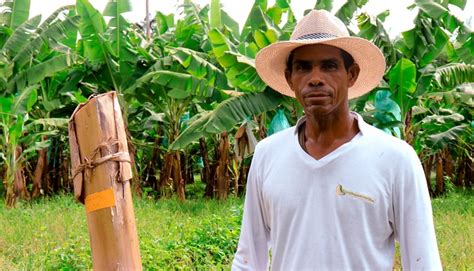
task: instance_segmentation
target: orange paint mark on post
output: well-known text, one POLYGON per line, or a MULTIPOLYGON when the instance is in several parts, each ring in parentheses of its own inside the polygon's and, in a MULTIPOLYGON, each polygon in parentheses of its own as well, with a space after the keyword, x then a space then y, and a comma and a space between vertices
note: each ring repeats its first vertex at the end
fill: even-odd
POLYGON ((115 197, 114 192, 112 188, 110 188, 87 196, 85 199, 86 212, 89 213, 98 210, 115 206, 115 197))

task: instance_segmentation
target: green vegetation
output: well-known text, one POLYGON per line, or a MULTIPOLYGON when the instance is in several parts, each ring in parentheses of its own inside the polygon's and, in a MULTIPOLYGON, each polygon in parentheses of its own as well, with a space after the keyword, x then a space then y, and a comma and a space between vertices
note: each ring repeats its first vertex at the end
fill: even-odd
MULTIPOLYGON (((230 198, 226 201, 204 200, 192 200, 181 203, 175 199, 156 201, 149 199, 135 200, 135 209, 142 261, 145 270, 185 270, 196 269, 203 270, 222 269, 230 265, 238 240, 242 210, 242 199, 230 198)), ((44 199, 34 202, 21 204, 21 208, 7 209, 2 205, 0 212, 0 270, 83 270, 92 268, 92 262, 84 206, 76 203, 71 195, 60 195, 49 199, 44 199)))
MULTIPOLYGON (((126 123, 130 154, 135 160, 135 178, 132 182, 133 192, 144 197, 135 201, 137 225, 144 268, 151 270, 227 269, 234 253, 240 226, 242 200, 229 195, 243 195, 250 158, 244 154, 253 138, 264 139, 276 114, 294 124, 302 112, 297 103, 266 86, 256 73, 254 59, 260 49, 272 43, 288 39, 296 23, 289 0, 279 0, 269 7, 266 0, 255 0, 242 30, 216 0, 203 7, 186 0, 180 8, 181 17, 159 12, 153 15, 150 25, 128 23, 122 15, 133 7, 131 0, 109 0, 104 12, 97 11, 88 0, 77 0, 75 5, 60 8, 43 21, 39 16, 30 18, 30 0, 7 0, 0 3, 0 194, 0 258, 0 270, 66 270, 91 268, 90 250, 84 207, 73 202, 69 150, 67 143, 67 122, 74 109, 91 95, 113 90, 118 92, 126 123), (204 200, 202 196, 224 199, 228 201, 204 200)), ((354 35, 368 39, 381 48, 387 60, 387 69, 383 80, 371 93, 350 101, 350 109, 360 113, 366 121, 387 132, 406 140, 417 151, 423 164, 433 201, 438 241, 445 269, 473 269, 474 194, 452 191, 473 191, 474 74, 473 33, 465 23, 453 16, 450 5, 465 9, 466 1, 415 1, 408 9, 419 8, 414 27, 391 40, 383 26, 389 10, 377 15, 363 13, 358 9, 369 2, 348 0, 339 10, 332 10, 333 0, 315 0, 315 8, 329 10, 345 22, 355 22, 354 35)))
MULTIPOLYGON (((280 0, 269 6, 266 0, 255 0, 242 30, 221 6, 219 0, 209 1, 209 5, 201 6, 187 0, 179 7, 180 17, 158 11, 152 16, 150 26, 144 23, 130 24, 122 15, 133 8, 131 0, 109 0, 103 12, 98 10, 87 0, 77 0, 75 5, 62 7, 43 21, 37 16, 29 19, 30 0, 7 0, 0 4, 0 176, 0 193, 8 206, 14 206, 17 201, 71 191, 69 149, 67 145, 67 121, 76 106, 91 95, 112 90, 117 90, 127 126, 129 149, 137 173, 132 183, 135 192, 152 194, 158 197, 175 195, 183 201, 188 195, 187 185, 193 183, 193 175, 200 175, 205 187, 203 192, 206 196, 224 199, 231 194, 243 194, 250 159, 242 159, 252 137, 265 138, 278 111, 293 125, 302 114, 301 107, 293 100, 274 91, 263 82, 256 73, 254 59, 260 49, 274 42, 288 40, 296 22, 289 0, 280 0)), ((413 28, 391 39, 383 24, 390 11, 370 15, 359 10, 369 1, 348 1, 337 10, 333 10, 333 0, 315 0, 314 8, 329 10, 346 23, 353 22, 353 35, 369 39, 381 48, 387 60, 387 69, 383 80, 372 92, 350 101, 351 109, 361 114, 367 122, 410 143, 418 153, 428 176, 435 180, 428 179, 431 196, 440 196, 453 184, 458 187, 473 187, 473 95, 474 72, 472 47, 473 31, 451 13, 452 4, 464 10, 467 1, 415 1, 408 9, 418 9, 413 28)))
MULTIPOLYGON (((237 243, 240 229, 242 206, 243 201, 238 198, 230 198, 226 201, 206 200, 201 199, 191 200, 182 203, 175 199, 155 201, 150 199, 139 199, 135 201, 135 208, 142 260, 145 270, 220 270, 229 268, 237 243)), ((91 259, 84 207, 74 202, 71 195, 60 195, 52 198, 21 204, 21 208, 9 209, 0 206, 0 270, 78 270, 91 269, 91 259)), ((433 200, 434 216, 439 248, 444 268, 448 270, 468 270, 474 268, 474 261, 472 254, 474 247, 474 192, 454 192, 433 200)), ((396 267, 399 267, 400 260, 396 259, 396 267)))

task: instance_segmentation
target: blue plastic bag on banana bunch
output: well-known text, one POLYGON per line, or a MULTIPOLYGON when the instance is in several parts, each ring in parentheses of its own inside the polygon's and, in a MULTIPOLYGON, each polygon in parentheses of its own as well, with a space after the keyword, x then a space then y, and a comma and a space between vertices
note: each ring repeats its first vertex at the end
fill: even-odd
POLYGON ((234 152, 239 162, 240 162, 246 157, 253 153, 257 144, 257 140, 252 131, 248 122, 246 120, 239 128, 236 133, 234 137, 235 137, 234 152))
POLYGON ((279 132, 288 128, 290 128, 290 125, 284 113, 284 111, 283 109, 279 109, 274 117, 271 122, 270 125, 268 132, 268 136, 269 136, 275 133, 279 132))

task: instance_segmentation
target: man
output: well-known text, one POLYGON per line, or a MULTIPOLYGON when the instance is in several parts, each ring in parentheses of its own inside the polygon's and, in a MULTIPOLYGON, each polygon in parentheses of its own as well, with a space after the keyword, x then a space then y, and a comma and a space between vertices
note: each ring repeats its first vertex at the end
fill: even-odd
POLYGON ((432 219, 431 205, 421 164, 415 152, 408 144, 365 123, 361 116, 348 110, 348 99, 359 96, 373 89, 379 82, 384 74, 385 62, 382 54, 378 48, 365 39, 350 37, 343 23, 326 11, 312 11, 299 22, 293 33, 290 41, 278 42, 263 49, 256 57, 256 68, 262 79, 272 88, 282 93, 296 98, 304 107, 304 117, 293 127, 264 139, 257 145, 249 175, 241 234, 232 270, 266 270, 270 265, 273 270, 392 270, 395 239, 399 240, 403 266, 406 270, 437 270, 441 268, 432 219))

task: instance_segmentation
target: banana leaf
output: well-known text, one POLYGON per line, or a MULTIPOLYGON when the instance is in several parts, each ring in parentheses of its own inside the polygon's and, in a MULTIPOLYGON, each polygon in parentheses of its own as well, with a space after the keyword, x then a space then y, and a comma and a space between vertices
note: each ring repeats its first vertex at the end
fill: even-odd
POLYGON ((52 76, 58 72, 60 72, 76 63, 77 61, 73 55, 59 55, 52 58, 34 66, 26 70, 19 72, 10 82, 8 86, 8 91, 12 92, 15 90, 20 91, 24 88, 40 82, 46 78, 52 76))
POLYGON ((205 113, 197 119, 192 120, 188 128, 183 131, 175 141, 171 144, 169 148, 174 150, 183 149, 193 142, 202 137, 206 137, 215 134, 231 130, 234 126, 243 121, 250 116, 257 115, 275 108, 282 103, 283 99, 282 95, 272 90, 268 89, 261 93, 245 93, 239 96, 230 98, 221 103, 214 110, 205 113))
POLYGON ((427 142, 432 148, 437 149, 441 149, 447 145, 452 144, 456 144, 459 139, 462 135, 468 131, 469 127, 467 124, 463 124, 451 128, 445 131, 436 134, 430 135, 427 138, 427 142))
POLYGON ((167 49, 171 54, 172 58, 180 63, 186 70, 190 74, 195 77, 199 79, 206 79, 211 87, 216 87, 220 89, 228 89, 227 80, 224 73, 217 67, 206 59, 207 55, 205 53, 199 52, 186 48, 177 47, 167 49))
POLYGON ((416 71, 417 73, 416 66, 411 61, 405 58, 401 58, 397 63, 389 72, 389 83, 390 87, 393 92, 397 92, 403 96, 407 94, 413 94, 416 88, 416 71))
POLYGON ((252 33, 254 29, 259 29, 268 27, 267 26, 267 22, 266 24, 264 12, 267 8, 267 1, 265 0, 255 0, 250 12, 243 27, 240 39, 242 41, 247 41, 248 36, 252 33))
POLYGON ((106 28, 104 19, 100 13, 86 0, 77 0, 76 7, 78 14, 82 17, 79 26, 79 31, 81 38, 83 49, 84 57, 86 57, 92 65, 97 65, 106 62, 107 50, 103 40, 104 33, 106 28))
POLYGON ((132 51, 131 46, 128 42, 126 34, 130 24, 125 19, 122 14, 132 10, 131 2, 128 0, 110 0, 104 9, 103 16, 110 16, 111 18, 107 26, 107 30, 105 36, 108 44, 107 48, 110 48, 110 52, 114 58, 118 61, 120 76, 117 80, 127 82, 133 73, 135 64, 137 60, 136 56, 132 51))
POLYGON ((220 28, 222 27, 221 12, 221 5, 219 0, 211 0, 210 9, 210 27, 215 28, 220 28))
POLYGON ((317 0, 315 5, 314 8, 314 9, 321 10, 325 10, 330 12, 332 10, 333 6, 333 1, 331 0, 317 0))
MULTIPOLYGON (((135 93, 136 89, 144 88, 147 84, 153 83, 158 84, 168 89, 168 91, 177 90, 176 89, 188 92, 190 94, 205 97, 210 97, 213 93, 213 89, 205 79, 199 79, 193 76, 188 74, 164 70, 150 72, 136 80, 138 81, 124 92, 127 94, 131 94, 135 93)), ((174 94, 179 95, 175 91, 174 94)))
POLYGON ((157 29, 159 34, 161 35, 163 34, 171 28, 174 27, 174 15, 172 14, 166 15, 159 11, 157 11, 155 16, 156 26, 157 29))
POLYGON ((11 59, 14 57, 29 43, 30 37, 35 35, 35 31, 39 24, 41 19, 41 15, 37 15, 17 27, 15 30, 5 43, 3 49, 3 50, 8 58, 11 59))
POLYGON ((396 50, 390 38, 388 33, 383 26, 382 21, 378 16, 371 16, 366 13, 362 13, 357 17, 358 27, 360 31, 357 36, 373 41, 382 51, 386 59, 387 66, 390 67, 396 63, 398 58, 396 50))
POLYGON ((337 17, 347 25, 349 25, 350 22, 353 17, 356 10, 364 6, 368 1, 369 0, 347 0, 345 4, 336 12, 335 16, 337 17))
POLYGON ((233 19, 226 11, 222 10, 221 11, 221 21, 224 27, 226 27, 231 32, 234 37, 238 37, 239 35, 239 26, 238 22, 233 19))
POLYGON ((38 86, 39 85, 33 85, 26 88, 21 91, 13 98, 13 102, 11 106, 11 113, 20 115, 29 112, 34 104, 35 104, 38 98, 37 90, 38 86))
POLYGON ((3 3, 3 7, 6 7, 8 10, 5 12, 7 15, 3 23, 6 23, 10 28, 15 29, 26 21, 27 21, 29 17, 30 5, 31 0, 7 0, 3 3))
POLYGON ((465 119, 464 116, 458 113, 451 113, 453 114, 445 115, 430 115, 422 119, 421 122, 423 124, 438 124, 440 125, 448 123, 457 122, 463 121, 465 119))
POLYGON ((417 84, 416 92, 415 96, 419 96, 429 92, 442 91, 449 91, 456 87, 465 83, 470 83, 474 82, 474 65, 470 64, 458 63, 452 63, 434 69, 428 70, 423 74, 417 84))
POLYGON ((449 90, 459 85, 470 82, 470 83, 474 82, 474 65, 470 64, 458 63, 453 63, 437 68, 434 74, 431 84, 432 88, 437 90, 442 89, 449 90))
MULTIPOLYGON (((415 0, 415 4, 428 16, 437 21, 441 21, 446 29, 452 33, 454 33, 457 29, 458 33, 457 36, 457 40, 463 42, 467 35, 471 34, 472 32, 467 25, 466 25, 450 12, 448 8, 439 3, 432 0, 415 0)), ((463 6, 463 3, 457 3, 458 5, 463 6)))
POLYGON ((39 35, 32 40, 15 56, 13 60, 15 62, 17 69, 22 67, 29 62, 31 62, 35 54, 38 54, 41 48, 45 42, 50 42, 57 43, 64 39, 71 32, 77 31, 77 28, 80 18, 79 16, 68 17, 64 20, 57 21, 50 25, 46 24, 54 21, 61 12, 68 11, 74 7, 72 6, 67 6, 59 9, 55 12, 44 22, 38 28, 37 32, 39 35))
POLYGON ((234 87, 240 90, 254 92, 260 92, 265 89, 266 85, 257 74, 254 65, 253 60, 246 57, 237 52, 234 45, 217 29, 213 29, 209 31, 209 39, 212 45, 212 50, 220 65, 225 68, 225 73, 230 84, 234 87))
POLYGON ((464 9, 467 2, 467 0, 449 0, 449 4, 451 4, 459 7, 460 9, 464 9))
POLYGON ((68 128, 67 127, 69 120, 68 118, 40 118, 42 119, 37 119, 31 122, 30 125, 42 125, 46 127, 64 128, 68 128))

